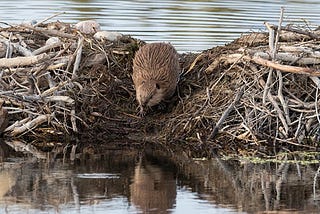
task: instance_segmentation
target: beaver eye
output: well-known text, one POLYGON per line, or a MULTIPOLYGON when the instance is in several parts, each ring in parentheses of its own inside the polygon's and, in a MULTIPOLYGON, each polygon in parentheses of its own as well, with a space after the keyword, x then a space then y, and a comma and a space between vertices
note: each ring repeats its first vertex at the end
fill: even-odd
POLYGON ((160 89, 160 86, 157 82, 156 84, 156 88, 159 89, 160 89))

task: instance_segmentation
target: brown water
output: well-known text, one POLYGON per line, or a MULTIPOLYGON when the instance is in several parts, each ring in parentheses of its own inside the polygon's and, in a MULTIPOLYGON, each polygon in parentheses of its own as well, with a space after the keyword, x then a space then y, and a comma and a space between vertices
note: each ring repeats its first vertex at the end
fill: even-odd
POLYGON ((125 150, 110 149, 106 150, 102 147, 95 146, 83 148, 78 147, 77 150, 82 152, 70 157, 70 149, 56 147, 41 160, 35 158, 31 155, 14 152, 10 147, 1 141, 0 154, 0 213, 253 213, 278 210, 303 213, 318 213, 320 209, 320 201, 319 163, 308 165, 300 163, 289 163, 289 159, 301 160, 301 156, 295 155, 281 155, 282 163, 273 163, 255 164, 244 161, 228 161, 218 158, 208 159, 190 159, 183 153, 165 153, 157 149, 125 150))
POLYGON ((86 19, 96 19, 101 25, 104 30, 110 30, 128 34, 147 41, 167 41, 173 43, 179 51, 199 51, 227 43, 238 37, 243 33, 254 31, 265 31, 264 22, 266 21, 274 24, 278 23, 280 7, 285 6, 284 24, 293 23, 297 24, 320 25, 320 1, 316 0, 283 0, 275 1, 253 0, 242 1, 234 0, 217 0, 213 1, 203 0, 160 0, 156 1, 148 0, 135 0, 131 1, 125 0, 110 1, 102 0, 57 0, 53 1, 47 0, 0 0, 0 21, 4 22, 13 23, 29 22, 33 20, 40 21, 58 12, 65 12, 67 13, 52 19, 52 21, 59 20, 74 23, 86 19))

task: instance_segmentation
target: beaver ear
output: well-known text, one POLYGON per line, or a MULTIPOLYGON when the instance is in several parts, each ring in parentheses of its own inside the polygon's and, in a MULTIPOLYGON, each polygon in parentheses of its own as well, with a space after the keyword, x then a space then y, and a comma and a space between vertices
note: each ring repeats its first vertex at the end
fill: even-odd
POLYGON ((156 84, 156 88, 159 89, 160 89, 160 86, 157 82, 156 84))

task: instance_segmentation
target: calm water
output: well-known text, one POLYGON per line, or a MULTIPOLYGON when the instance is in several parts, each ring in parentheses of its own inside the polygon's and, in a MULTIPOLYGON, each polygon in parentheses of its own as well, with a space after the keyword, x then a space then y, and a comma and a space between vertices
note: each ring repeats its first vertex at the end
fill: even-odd
POLYGON ((49 0, 0 0, 0 21, 11 23, 15 23, 28 22, 32 20, 41 20, 55 13, 63 11, 67 13, 54 18, 53 21, 58 19, 62 21, 74 23, 80 20, 89 19, 96 19, 102 26, 103 30, 110 30, 132 35, 141 39, 148 41, 167 41, 173 43, 179 51, 199 51, 227 43, 238 37, 243 33, 254 31, 264 31, 265 29, 263 22, 267 21, 274 24, 278 23, 280 7, 285 5, 285 24, 290 23, 304 24, 306 20, 311 25, 320 25, 320 1, 316 0, 283 0, 275 1, 253 0, 244 1, 232 0, 217 0, 213 1, 197 0, 134 0, 130 1, 122 0, 113 1, 101 0, 57 0, 53 1, 49 0))
MULTIPOLYGON (((301 213, 318 213, 320 209, 320 199, 319 164, 308 165, 284 163, 277 163, 254 164, 247 162, 226 161, 216 158, 209 160, 188 158, 183 154, 176 153, 172 154, 162 152, 156 149, 136 150, 105 150, 97 146, 84 148, 76 148, 82 153, 77 153, 74 159, 70 160, 70 150, 65 150, 57 147, 42 160, 37 160, 29 154, 18 154, 11 149, 2 142, 0 146, 0 213, 133 213, 180 213, 184 214, 201 213, 255 213, 264 211, 289 210, 301 213)), ((283 160, 290 157, 282 156, 283 160)), ((302 157, 294 156, 296 160, 302 157)))

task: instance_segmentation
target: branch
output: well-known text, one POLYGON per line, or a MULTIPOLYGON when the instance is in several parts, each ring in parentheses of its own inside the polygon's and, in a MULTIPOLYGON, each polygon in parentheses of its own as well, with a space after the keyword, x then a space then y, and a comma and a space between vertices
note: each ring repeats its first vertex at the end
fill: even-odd
POLYGON ((279 63, 270 61, 262 58, 260 57, 255 57, 245 56, 244 59, 253 61, 254 62, 261 65, 268 67, 286 72, 294 73, 298 74, 302 74, 312 76, 320 76, 320 71, 312 68, 304 67, 291 66, 287 65, 283 65, 279 63))
POLYGON ((239 101, 243 95, 244 93, 244 85, 239 91, 236 96, 234 100, 228 107, 222 115, 221 117, 215 126, 213 130, 207 139, 207 140, 211 139, 216 136, 222 124, 228 116, 229 115, 231 111, 234 107, 239 101))
POLYGON ((36 64, 47 60, 51 58, 46 54, 45 53, 37 56, 22 57, 8 58, 1 58, 0 61, 0 68, 7 67, 7 68, 14 67, 18 67, 30 65, 36 64))

